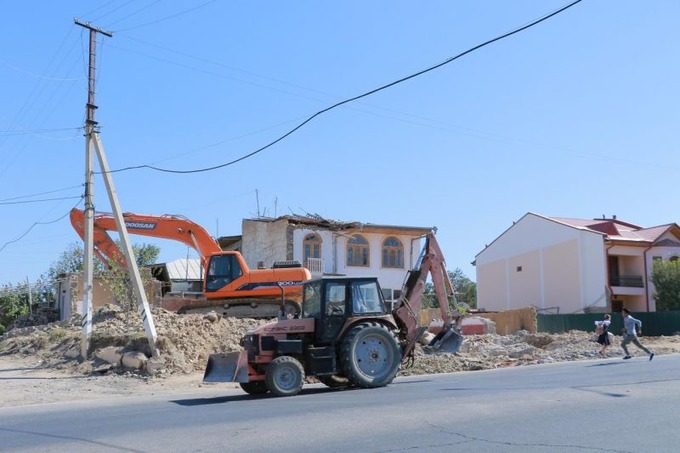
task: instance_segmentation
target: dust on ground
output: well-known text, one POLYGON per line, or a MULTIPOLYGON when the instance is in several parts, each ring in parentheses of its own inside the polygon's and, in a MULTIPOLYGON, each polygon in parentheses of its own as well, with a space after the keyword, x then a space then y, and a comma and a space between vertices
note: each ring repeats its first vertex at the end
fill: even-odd
MULTIPOLYGON (((182 390, 189 391, 204 387, 216 388, 202 383, 202 375, 210 353, 240 351, 239 341, 245 332, 267 321, 250 319, 222 318, 213 313, 206 315, 180 315, 160 309, 153 310, 159 356, 139 364, 139 369, 102 359, 100 352, 107 348, 121 354, 143 352, 150 357, 146 335, 137 312, 126 312, 115 306, 105 306, 94 314, 89 359, 83 360, 80 355, 82 334, 79 319, 36 326, 12 329, 0 338, 0 377, 3 387, 0 398, 0 407, 141 394, 170 394, 182 390)), ((445 373, 537 364, 602 358, 598 353, 600 346, 592 341, 592 333, 575 331, 559 334, 521 332, 503 336, 494 334, 468 335, 458 353, 426 353, 417 345, 413 366, 401 368, 399 376, 445 373)), ((680 336, 644 337, 640 340, 658 355, 680 353, 680 336)), ((616 337, 608 353, 609 358, 621 358, 620 337, 616 337)), ((644 355, 632 345, 630 349, 639 355, 644 355)), ((235 384, 217 384, 233 389, 235 384)))

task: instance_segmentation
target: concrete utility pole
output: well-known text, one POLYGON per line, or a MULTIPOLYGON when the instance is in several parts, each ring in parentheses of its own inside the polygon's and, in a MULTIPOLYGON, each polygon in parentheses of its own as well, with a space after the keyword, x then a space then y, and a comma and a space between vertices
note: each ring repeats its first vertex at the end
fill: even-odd
POLYGON ((153 356, 158 354, 156 347, 156 332, 141 278, 131 245, 109 169, 102 144, 99 137, 98 124, 95 120, 95 71, 96 33, 112 38, 112 33, 95 28, 88 23, 83 23, 76 18, 74 23, 89 30, 88 100, 86 107, 86 121, 85 125, 86 147, 85 219, 84 232, 84 245, 85 251, 84 264, 83 301, 83 318, 82 323, 83 339, 81 345, 81 355, 87 358, 92 330, 92 311, 94 244, 93 236, 94 226, 94 201, 93 197, 94 165, 93 159, 95 149, 98 158, 115 218, 118 232, 120 236, 128 266, 128 270, 137 298, 138 310, 143 321, 153 356))

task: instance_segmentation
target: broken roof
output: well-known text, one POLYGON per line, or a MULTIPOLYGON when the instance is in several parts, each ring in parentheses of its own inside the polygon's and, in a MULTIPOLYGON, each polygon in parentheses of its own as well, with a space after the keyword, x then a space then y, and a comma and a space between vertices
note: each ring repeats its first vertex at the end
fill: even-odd
POLYGON ((360 230, 367 232, 381 230, 397 230, 425 234, 437 229, 434 227, 403 226, 365 223, 354 221, 341 221, 325 218, 317 214, 307 214, 305 215, 294 214, 281 216, 275 218, 263 217, 254 218, 248 220, 267 222, 274 222, 284 220, 293 225, 306 226, 312 228, 319 228, 334 231, 360 230))

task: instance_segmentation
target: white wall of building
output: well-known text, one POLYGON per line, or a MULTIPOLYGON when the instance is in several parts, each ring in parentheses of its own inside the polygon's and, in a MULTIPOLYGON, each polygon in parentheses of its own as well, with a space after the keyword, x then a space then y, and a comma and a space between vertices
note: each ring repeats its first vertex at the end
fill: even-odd
POLYGON ((346 259, 347 242, 351 235, 339 234, 335 232, 326 230, 315 230, 303 228, 293 232, 294 259, 303 262, 303 239, 309 234, 317 234, 321 239, 321 258, 323 262, 323 272, 329 274, 336 274, 352 276, 374 276, 378 278, 380 284, 383 289, 401 290, 407 271, 414 266, 421 250, 421 239, 412 240, 412 236, 402 234, 370 233, 360 233, 369 243, 369 266, 346 266, 346 259), (382 268, 382 242, 389 236, 397 237, 402 243, 404 247, 404 268, 382 268))
POLYGON ((246 262, 251 269, 256 269, 259 262, 263 262, 266 268, 271 268, 274 262, 287 260, 287 244, 286 240, 287 228, 287 222, 283 220, 269 222, 244 219, 242 222, 242 247, 241 252, 246 262))
POLYGON ((580 312, 597 307, 607 307, 608 303, 606 291, 606 254, 603 236, 597 233, 564 225, 541 216, 528 213, 476 256, 476 272, 479 307, 492 311, 532 306, 542 309, 559 309, 560 313, 580 312))

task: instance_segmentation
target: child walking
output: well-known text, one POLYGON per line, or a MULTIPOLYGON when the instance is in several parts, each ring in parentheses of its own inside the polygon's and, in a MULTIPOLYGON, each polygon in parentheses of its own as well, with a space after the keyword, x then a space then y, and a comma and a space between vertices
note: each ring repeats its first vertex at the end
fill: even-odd
POLYGON ((599 354, 606 358, 607 354, 607 350, 610 345, 610 341, 609 337, 608 328, 611 323, 611 317, 609 314, 605 314, 602 321, 595 321, 596 330, 599 334, 596 342, 603 346, 599 353, 599 354))

